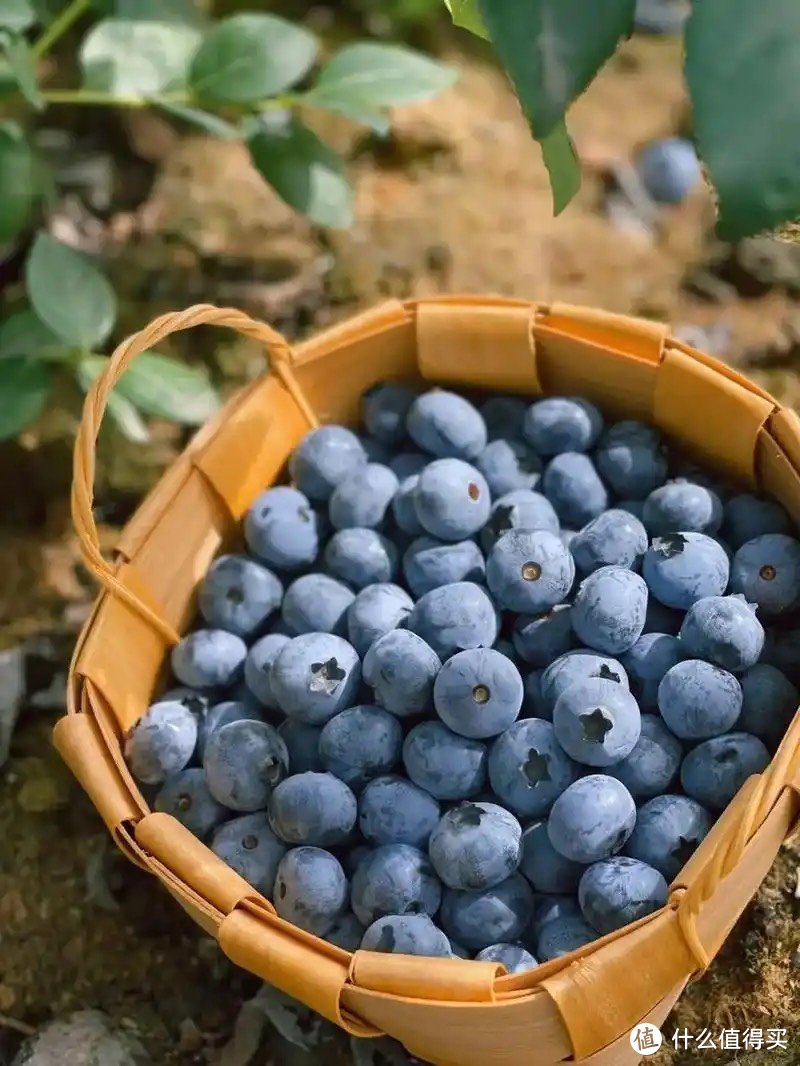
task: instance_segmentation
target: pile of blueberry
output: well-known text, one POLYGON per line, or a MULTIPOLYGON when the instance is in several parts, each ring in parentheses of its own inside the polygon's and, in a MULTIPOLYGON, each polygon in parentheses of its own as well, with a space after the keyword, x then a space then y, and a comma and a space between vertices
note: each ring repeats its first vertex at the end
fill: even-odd
POLYGON ((478 406, 458 394, 385 383, 363 396, 363 436, 336 424, 307 433, 289 460, 291 483, 263 491, 243 521, 247 553, 218 557, 198 589, 201 624, 172 651, 172 670, 179 685, 151 706, 126 739, 126 755, 136 779, 155 790, 154 806, 173 815, 270 900, 281 917, 344 948, 496 960, 516 972, 570 951, 662 907, 673 879, 748 776, 765 769, 800 700, 791 676, 799 657, 800 547, 779 504, 748 494, 733 494, 668 450, 653 427, 629 420, 606 425, 596 407, 582 399, 491 397, 478 406))

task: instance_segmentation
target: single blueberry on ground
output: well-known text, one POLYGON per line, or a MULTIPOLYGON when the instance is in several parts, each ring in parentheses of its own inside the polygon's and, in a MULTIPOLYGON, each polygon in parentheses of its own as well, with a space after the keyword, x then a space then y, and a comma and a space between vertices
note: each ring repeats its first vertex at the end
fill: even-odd
POLYGON ((730 566, 725 549, 716 541, 702 533, 690 531, 669 533, 655 538, 644 557, 642 572, 651 594, 664 606, 686 610, 700 598, 723 595, 728 583, 730 566))
POLYGON ((443 541, 460 541, 477 533, 489 518, 491 503, 489 487, 484 477, 477 468, 459 459, 441 459, 428 464, 420 474, 414 490, 414 505, 419 522, 427 532, 443 541))
POLYGON ((457 582, 434 589, 420 597, 407 619, 408 628, 419 635, 439 656, 443 661, 459 651, 480 647, 491 647, 497 638, 498 630, 497 612, 491 600, 483 588, 471 582, 457 582))
POLYGON ((365 932, 360 945, 363 950, 430 957, 451 957, 450 944, 444 933, 434 924, 429 916, 425 914, 388 915, 380 918, 370 925, 365 932))
POLYGON ((490 784, 501 802, 521 819, 546 816, 557 797, 578 778, 579 768, 558 744, 552 723, 536 718, 528 718, 515 723, 494 742, 490 750, 488 766, 490 784))
POLYGON ((707 810, 689 796, 667 794, 655 797, 643 805, 639 810, 634 830, 626 846, 625 853, 657 869, 669 883, 673 880, 692 855, 711 827, 712 819, 707 810))
POLYGON ((582 398, 570 397, 549 397, 534 402, 527 410, 523 426, 523 435, 540 456, 553 456, 568 452, 585 452, 592 448, 600 435, 603 425, 602 415, 595 406, 582 398))
POLYGON ((485 575, 485 565, 482 552, 474 540, 469 539, 453 543, 445 543, 427 535, 415 538, 403 554, 403 571, 406 583, 414 596, 419 597, 435 588, 460 581, 483 582, 485 575))
POLYGON ((413 600, 400 586, 390 583, 377 583, 367 586, 358 593, 347 612, 347 630, 350 641, 360 656, 364 656, 375 641, 380 637, 389 632, 405 625, 414 606, 413 600))
POLYGON ((376 847, 361 861, 353 876, 351 890, 351 906, 359 921, 368 926, 379 918, 393 915, 425 913, 432 918, 440 908, 442 887, 427 856, 417 848, 404 843, 393 843, 376 847))
POLYGON ((447 726, 455 732, 469 738, 484 739, 501 733, 516 720, 522 705, 523 691, 522 679, 515 665, 501 653, 493 649, 479 648, 466 650, 455 654, 444 663, 435 680, 433 690, 433 701, 437 714, 447 726))
POLYGON ((455 734, 440 722, 427 721, 414 726, 409 732, 403 744, 402 755, 406 773, 413 782, 439 800, 448 801, 467 799, 477 795, 484 787, 487 770, 487 748, 483 743, 455 734))
POLYGON ((282 617, 288 629, 295 635, 318 632, 330 632, 344 637, 347 623, 347 613, 355 598, 353 591, 340 581, 321 573, 308 573, 297 578, 287 587, 282 606, 282 617))
POLYGON ((536 614, 548 610, 564 600, 571 588, 575 577, 575 566, 571 554, 558 536, 545 530, 529 530, 522 529, 508 531, 496 541, 488 556, 486 567, 487 583, 497 603, 505 609, 521 613, 536 614))
POLYGON ((686 755, 681 767, 681 783, 685 792, 708 809, 718 811, 724 810, 745 782, 751 775, 763 772, 769 764, 770 756, 762 741, 753 735, 741 732, 732 732, 719 737, 714 737, 696 746, 686 755))
POLYGON ((198 719, 183 703, 176 701, 167 702, 161 701, 153 704, 131 729, 126 737, 124 747, 126 759, 133 774, 140 782, 153 785, 162 783, 166 778, 184 769, 191 759, 195 749, 198 733, 198 719))
POLYGON ((360 662, 355 650, 346 640, 328 633, 310 633, 294 638, 280 650, 273 663, 270 674, 270 686, 278 706, 287 716, 311 724, 323 724, 340 710, 352 704, 357 694, 361 680, 360 662))
POLYGON ((727 732, 737 722, 742 706, 742 689, 733 674, 703 660, 687 659, 669 669, 659 685, 658 700, 660 713, 669 729, 679 738, 690 740, 700 740, 727 732))
POLYGON ((800 541, 784 534, 764 534, 746 542, 735 553, 731 567, 730 592, 743 594, 749 603, 756 604, 765 615, 780 615, 796 607, 800 598, 800 541))
POLYGON ((309 772, 292 774, 277 785, 269 798, 268 815, 270 825, 274 833, 289 845, 302 844, 325 847, 346 843, 356 822, 357 804, 355 797, 346 784, 329 773, 309 772))
POLYGON ((409 630, 397 629, 383 635, 372 644, 364 657, 363 666, 363 680, 374 689, 376 703, 400 718, 422 713, 432 702, 434 681, 442 665, 438 656, 422 638, 409 630))
POLYGON ((396 574, 398 566, 398 552, 394 544, 384 536, 372 529, 354 527, 337 531, 326 545, 323 556, 325 567, 334 577, 358 590, 371 584, 391 582, 396 574))
POLYGON ((390 771, 400 761, 403 738, 402 729, 396 717, 381 708, 367 705, 359 705, 342 710, 323 727, 319 741, 319 754, 324 767, 358 792, 370 779, 390 771))
POLYGON ((534 908, 534 894, 524 877, 516 872, 498 884, 482 891, 461 891, 446 889, 443 895, 441 914, 441 924, 449 936, 466 947, 476 951, 498 942, 514 942, 520 939, 531 921, 534 908))
POLYGON ((487 429, 482 417, 469 401, 454 393, 435 388, 417 397, 410 408, 406 422, 408 433, 418 447, 438 458, 456 458, 469 461, 475 459, 485 448, 487 441, 487 429))
POLYGON ((227 808, 217 802, 208 790, 203 770, 198 767, 192 767, 178 772, 169 776, 162 785, 154 800, 154 810, 172 815, 202 841, 231 814, 227 808))
POLYGON ((637 801, 645 800, 668 791, 678 772, 683 756, 683 747, 677 737, 669 731, 658 714, 642 714, 641 719, 641 729, 639 739, 630 754, 624 759, 608 768, 608 773, 622 782, 637 801))
POLYGON ((607 767, 619 762, 630 754, 639 738, 641 726, 641 718, 638 705, 633 695, 612 679, 591 678, 569 686, 558 699, 553 709, 553 726, 556 737, 562 748, 577 762, 594 767, 607 767))
POLYGON ((330 852, 314 847, 303 846, 288 851, 279 863, 275 880, 273 900, 278 915, 291 923, 319 936, 324 936, 342 914, 346 911, 348 902, 348 883, 340 863, 330 852))
POLYGON ((739 595, 705 597, 695 602, 686 613, 680 632, 680 640, 688 654, 709 660, 732 672, 739 673, 754 665, 759 659, 763 649, 765 636, 763 628, 755 615, 755 608, 739 595))
POLYGON ((220 629, 199 629, 187 635, 172 649, 171 658, 172 670, 177 680, 190 687, 202 689, 228 687, 240 678, 248 648, 239 636, 220 629))
POLYGON ((200 611, 209 627, 227 630, 240 636, 247 637, 264 625, 270 614, 279 607, 283 594, 283 586, 275 574, 252 559, 238 555, 223 555, 213 562, 199 589, 198 604, 200 611))
POLYGON ((579 903, 584 916, 589 923, 599 934, 604 935, 640 919, 664 906, 667 902, 668 886, 662 874, 656 869, 638 860, 623 856, 617 856, 594 864, 587 869, 581 879, 578 891, 579 903))
POLYGON ((701 168, 694 145, 684 138, 670 137, 653 141, 642 150, 637 159, 636 165, 646 189, 650 196, 659 203, 676 204, 684 200, 701 179, 701 168))
POLYGON ((256 499, 245 517, 243 525, 245 539, 251 551, 270 565, 285 571, 295 571, 312 565, 318 554, 321 536, 319 519, 308 498, 297 490, 288 486, 276 486, 260 494, 256 499))
POLYGON ((521 855, 521 827, 516 818, 503 808, 492 803, 465 801, 445 813, 431 835, 429 842, 429 855, 439 877, 448 887, 464 891, 479 892, 497 885, 511 875, 518 867, 521 855))
POLYGON ((565 452, 558 455, 548 464, 541 481, 542 490, 554 508, 561 522, 568 526, 581 528, 608 508, 608 493, 591 459, 582 453, 574 452, 565 452))
POLYGON ((548 821, 548 834, 553 847, 566 858, 587 864, 611 857, 621 851, 632 832, 637 818, 635 802, 621 781, 607 775, 591 774, 570 785, 554 802, 548 821))
POLYGON ((408 844, 424 849, 441 815, 439 803, 432 795, 405 778, 390 775, 374 778, 366 785, 359 799, 359 827, 363 836, 374 845, 398 843, 408 844))
POLYGON ((204 761, 204 768, 209 789, 216 800, 232 810, 244 812, 255 811, 265 807, 274 788, 287 776, 289 768, 288 749, 276 729, 267 723, 253 720, 231 722, 216 731, 207 739, 204 761))
POLYGON ((286 847, 274 834, 270 828, 264 810, 235 818, 222 824, 215 832, 210 845, 212 851, 237 873, 269 900, 273 899, 273 889, 279 863, 286 853, 286 847))
POLYGON ((617 655, 631 648, 643 632, 648 597, 647 586, 639 575, 625 568, 608 566, 595 571, 581 583, 575 596, 571 617, 573 628, 580 640, 589 647, 611 655, 617 655))
POLYGON ((317 501, 327 501, 338 484, 352 474, 366 466, 367 460, 363 447, 354 433, 341 425, 325 425, 306 433, 289 458, 289 473, 299 490, 311 499, 317 501))

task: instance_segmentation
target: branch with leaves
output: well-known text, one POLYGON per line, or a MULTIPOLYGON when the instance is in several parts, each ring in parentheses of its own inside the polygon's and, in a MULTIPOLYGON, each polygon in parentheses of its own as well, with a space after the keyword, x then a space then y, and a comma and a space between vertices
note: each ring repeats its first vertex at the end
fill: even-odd
MULTIPOLYGON (((322 226, 345 227, 352 223, 353 199, 342 159, 303 121, 306 110, 314 108, 337 112, 383 135, 389 130, 391 107, 431 98, 454 82, 454 71, 410 49, 369 41, 351 43, 321 63, 319 41, 307 30, 284 19, 261 13, 240 13, 215 23, 204 22, 190 0, 112 0, 113 14, 89 25, 76 54, 82 83, 74 88, 55 88, 40 82, 38 61, 93 12, 93 0, 71 0, 50 20, 42 16, 47 0, 0 0, 0 104, 5 98, 26 109, 30 120, 56 105, 153 109, 214 136, 245 142, 256 170, 290 206, 322 226)), ((15 436, 42 412, 57 374, 68 373, 85 391, 106 361, 98 352, 111 336, 118 316, 114 292, 96 263, 43 232, 36 236, 25 266, 26 303, 0 323, 0 441, 15 436)), ((199 425, 217 406, 217 396, 205 372, 151 352, 138 360, 120 381, 108 410, 127 437, 140 441, 148 438, 141 414, 199 425)), ((0 247, 28 234, 45 213, 52 180, 32 143, 27 122, 0 121, 0 247)))
MULTIPOLYGON (((800 110, 796 105, 796 88, 800 80, 800 1, 791 0, 692 0, 685 32, 685 75, 692 108, 697 147, 717 196, 720 237, 736 239, 800 221, 800 173, 796 146, 800 139, 800 110)), ((569 106, 581 95, 622 41, 633 33, 636 0, 465 0, 444 0, 456 24, 490 40, 508 72, 549 171, 556 214, 565 208, 580 186, 579 164, 565 125, 569 106)))

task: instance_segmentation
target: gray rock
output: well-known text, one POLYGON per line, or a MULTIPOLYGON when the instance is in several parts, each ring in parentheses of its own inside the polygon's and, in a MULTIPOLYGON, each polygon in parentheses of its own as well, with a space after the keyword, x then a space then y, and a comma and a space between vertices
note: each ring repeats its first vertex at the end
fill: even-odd
POLYGON ((0 651, 0 767, 6 762, 14 729, 25 692, 25 657, 21 646, 0 651))
POLYGON ((112 1030, 106 1015, 93 1009, 74 1013, 63 1019, 58 1019, 50 1023, 25 1043, 13 1062, 13 1066, 143 1066, 151 1060, 140 1044, 133 1037, 112 1030))

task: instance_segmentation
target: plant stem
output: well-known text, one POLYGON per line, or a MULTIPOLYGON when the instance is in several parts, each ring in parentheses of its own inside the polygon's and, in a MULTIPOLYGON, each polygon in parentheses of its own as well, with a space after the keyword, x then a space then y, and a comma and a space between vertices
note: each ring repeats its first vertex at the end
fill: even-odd
MULTIPOLYGON (((134 95, 122 95, 106 91, 78 89, 76 90, 54 90, 46 91, 41 94, 46 102, 51 104, 102 105, 132 108, 145 108, 159 103, 161 98, 150 98, 134 95)), ((163 98, 166 102, 180 103, 187 103, 189 98, 184 95, 172 94, 163 98)))
POLYGON ((85 13, 90 6, 91 0, 73 0, 70 4, 56 17, 50 25, 46 27, 39 38, 32 47, 32 53, 35 58, 41 58, 64 33, 71 27, 73 23, 85 13))

